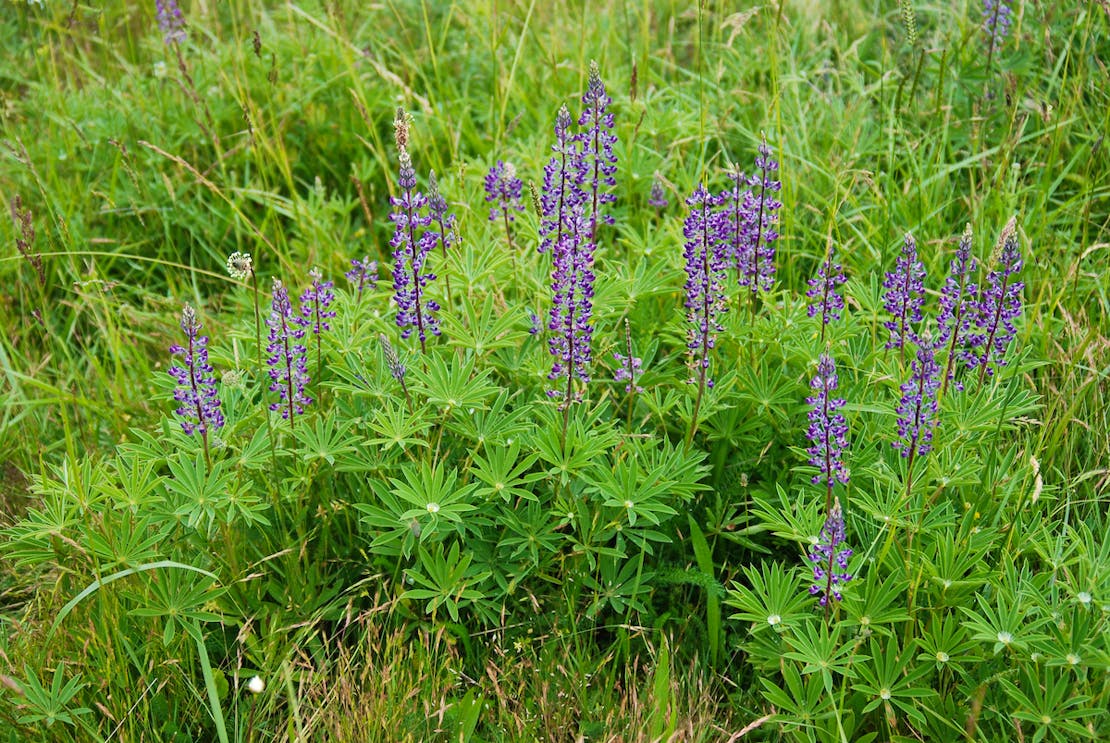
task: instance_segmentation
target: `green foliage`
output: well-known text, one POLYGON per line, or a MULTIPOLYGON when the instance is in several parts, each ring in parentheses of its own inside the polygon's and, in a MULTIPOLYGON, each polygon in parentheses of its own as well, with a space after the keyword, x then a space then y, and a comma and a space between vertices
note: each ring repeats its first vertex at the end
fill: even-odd
POLYGON ((0 220, 0 242, 18 247, 0 260, 0 554, 0 725, 21 740, 531 740, 707 740, 734 731, 768 740, 1099 740, 1110 730, 1110 556, 1106 464, 1110 459, 1110 299, 1106 285, 1110 103, 1098 60, 1110 57, 1110 17, 1079 4, 1023 4, 1006 43, 985 56, 977 5, 901 6, 900 17, 858 2, 774 4, 733 13, 726 4, 600 3, 572 11, 557 3, 185 3, 187 41, 163 45, 151 4, 12 3, 0 36, 0 157, 12 220, 0 220), (532 335, 529 311, 548 321, 550 258, 537 253, 539 218, 528 208, 511 227, 489 222, 480 178, 500 158, 539 188, 559 104, 577 111, 590 59, 600 61, 619 135, 615 224, 598 226, 592 379, 569 410, 548 399, 548 328, 532 335), (933 450, 910 465, 892 446, 906 366, 886 343, 883 279, 907 230, 919 238, 931 317, 962 225, 970 222, 983 285, 1000 228, 1015 214, 1024 261, 1024 310, 1004 366, 983 382, 963 371, 941 399, 933 450), (715 385, 699 399, 685 362, 681 202, 699 182, 719 191, 733 162, 747 170, 762 131, 781 163, 782 202, 775 291, 755 296, 730 281, 724 324, 711 358, 715 385), (426 344, 399 338, 391 295, 390 197, 397 194, 393 121, 398 103, 412 113, 410 150, 423 190, 431 169, 458 220, 459 243, 429 257, 444 333, 426 344), (381 284, 360 294, 338 278, 331 334, 309 346, 310 404, 293 425, 274 411, 264 345, 271 276, 299 295, 313 266, 334 280, 364 255, 380 263, 381 284), (203 441, 176 421, 166 347, 180 338, 176 315, 187 300, 203 319, 227 424, 203 441), (805 448, 813 365, 821 352, 835 356, 849 432, 849 483, 817 487, 805 448), (812 559, 834 494, 844 510, 850 579, 824 609, 812 559), (846 317, 824 328, 807 315, 804 291, 831 245, 848 272, 846 317), (613 379, 627 324, 644 369, 634 393, 613 379), (231 251, 251 251, 257 276, 231 280, 223 266, 231 251), (646 203, 656 173, 672 205, 657 210, 646 203), (382 337, 408 371, 396 379, 382 337))

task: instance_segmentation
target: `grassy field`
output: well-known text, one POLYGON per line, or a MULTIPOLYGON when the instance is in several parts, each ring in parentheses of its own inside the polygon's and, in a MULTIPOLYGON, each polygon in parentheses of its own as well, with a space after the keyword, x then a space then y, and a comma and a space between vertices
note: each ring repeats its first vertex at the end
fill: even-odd
POLYGON ((0 244, 0 741, 941 741, 1097 741, 1110 736, 1110 145, 1110 6, 1105 2, 636 2, 220 1, 0 3, 0 244), (496 164, 511 163, 498 201, 486 197, 496 164))

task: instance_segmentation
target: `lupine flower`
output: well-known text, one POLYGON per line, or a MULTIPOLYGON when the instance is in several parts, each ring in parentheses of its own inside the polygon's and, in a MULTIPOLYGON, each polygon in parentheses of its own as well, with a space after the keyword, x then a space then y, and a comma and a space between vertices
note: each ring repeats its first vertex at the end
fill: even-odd
POLYGON ((553 155, 545 167, 542 194, 539 201, 541 221, 540 228, 541 241, 537 251, 543 253, 557 245, 567 233, 579 224, 586 197, 578 182, 578 176, 582 171, 581 154, 569 131, 572 121, 569 111, 564 105, 557 114, 554 127, 555 143, 552 147, 553 155))
POLYGON ((830 600, 841 601, 842 597, 840 587, 854 578, 847 572, 848 562, 853 553, 850 548, 837 549, 846 541, 846 529, 839 500, 837 498, 827 517, 817 542, 808 556, 813 565, 813 583, 809 589, 810 595, 821 595, 818 604, 823 607, 827 606, 830 600))
POLYGON ((918 257, 916 242, 911 234, 907 233, 904 240, 902 253, 897 260, 895 270, 885 274, 883 287, 887 290, 884 294, 884 309, 892 315, 892 319, 884 322, 883 326, 890 331, 890 338, 885 345, 887 349, 899 349, 901 357, 904 361, 904 349, 907 341, 918 343, 917 336, 913 329, 913 324, 921 322, 925 296, 924 280, 926 274, 924 266, 918 257))
POLYGON ((775 251, 774 242, 779 236, 775 228, 782 203, 773 195, 781 190, 781 182, 772 178, 779 166, 764 138, 760 143, 755 161, 756 174, 745 179, 749 189, 744 193, 742 211, 743 215, 742 240, 744 247, 742 254, 737 255, 737 267, 740 286, 747 286, 754 293, 760 290, 769 292, 774 284, 775 267, 774 263, 775 251))
POLYGON ((294 315, 288 292, 280 280, 274 279, 271 312, 267 320, 269 331, 267 351, 270 355, 267 361, 272 382, 269 390, 279 393, 279 401, 270 405, 272 411, 280 410, 283 418, 293 423, 293 416, 301 414, 312 399, 305 395, 305 389, 309 381, 306 366, 306 348, 302 341, 306 331, 294 315))
POLYGON ((227 258, 226 268, 230 277, 241 282, 251 277, 253 273, 253 261, 250 253, 240 252, 234 252, 227 258))
POLYGON ((199 431, 203 438, 210 431, 221 428, 224 424, 221 404, 215 384, 214 369, 209 363, 207 346, 208 337, 199 335, 201 325, 192 306, 185 304, 181 316, 180 325, 185 335, 185 345, 175 344, 168 349, 173 356, 181 355, 181 365, 175 364, 169 368, 168 372, 178 385, 174 393, 174 400, 181 405, 174 412, 182 418, 181 425, 187 436, 199 431))
POLYGON ((615 351, 613 355, 619 366, 614 375, 614 381, 619 382, 624 381, 628 382, 625 388, 626 393, 636 392, 641 393, 645 390, 636 383, 636 377, 642 373, 642 359, 633 356, 630 326, 629 319, 625 318, 625 355, 615 351))
POLYGON ((542 318, 529 308, 528 312, 530 321, 530 326, 528 331, 530 335, 536 336, 542 331, 542 318))
POLYGON ((669 201, 666 197, 662 180, 657 172, 653 178, 649 197, 648 204, 658 209, 662 209, 668 206, 669 201))
POLYGON ((687 310, 687 320, 693 327, 688 329, 687 349, 692 372, 710 388, 714 382, 708 377, 709 351, 715 347, 715 335, 722 330, 719 317, 726 309, 724 286, 727 265, 722 244, 722 217, 716 209, 720 202, 700 184, 686 201, 691 210, 685 220, 683 232, 686 241, 684 248, 686 277, 684 306, 687 310))
POLYGON ((328 309, 334 300, 332 289, 334 285, 332 281, 324 281, 319 268, 313 268, 309 273, 311 284, 300 297, 301 307, 301 317, 295 321, 302 326, 309 329, 318 338, 323 332, 330 331, 330 325, 327 320, 336 316, 336 311, 328 309))
POLYGON ((423 351, 428 334, 439 336, 440 331, 435 313, 440 309, 438 303, 426 297, 426 288, 436 275, 424 271, 428 254, 440 240, 440 235, 430 228, 434 216, 425 213, 430 201, 416 189, 416 176, 409 153, 402 145, 408 141, 407 115, 399 109, 395 125, 400 165, 398 184, 401 189, 401 195, 390 199, 395 210, 389 215, 396 227, 390 244, 393 249, 394 267, 393 272, 395 299, 398 309, 396 320, 403 339, 409 338, 415 328, 423 351))
POLYGON ((439 189, 438 182, 434 171, 430 171, 429 178, 429 190, 428 201, 429 215, 438 228, 437 232, 445 259, 448 250, 456 244, 458 240, 456 229, 457 220, 455 215, 449 211, 449 206, 439 189))
POLYGON ((494 205, 490 207, 489 221, 494 222, 501 216, 508 222, 516 221, 514 212, 524 211, 524 206, 522 201, 523 183, 516 175, 516 169, 512 164, 498 160, 485 177, 484 183, 486 195, 485 201, 494 205))
POLYGON ((594 245, 587 238, 582 216, 578 213, 561 239, 553 248, 552 286, 553 302, 548 327, 551 334, 548 340, 550 354, 556 358, 548 378, 553 381, 566 377, 566 390, 549 390, 548 396, 554 399, 562 398, 564 406, 579 397, 572 394, 573 381, 576 377, 581 383, 588 383, 591 358, 592 331, 591 320, 594 291, 593 255, 594 245))
MULTIPOLYGON (((966 347, 971 323, 975 313, 975 296, 978 287, 969 281, 978 264, 971 255, 973 235, 971 226, 967 225, 961 238, 954 257, 950 264, 950 273, 940 294, 940 309, 937 320, 938 328, 937 348, 948 347, 945 375, 943 379, 941 394, 945 391, 949 382, 954 380, 954 362, 958 351, 966 347)), ((962 382, 955 381, 956 389, 963 390, 962 382)))
POLYGON ((158 24, 166 45, 182 43, 186 40, 185 23, 182 13, 175 0, 156 0, 156 12, 158 24))
POLYGON ((824 327, 834 320, 839 320, 844 307, 844 300, 837 291, 837 287, 847 282, 842 266, 834 261, 835 253, 831 248, 828 256, 819 269, 816 277, 809 280, 808 285, 812 288, 806 292, 806 296, 814 301, 809 305, 807 313, 810 318, 820 316, 822 321, 821 337, 824 338, 824 327))
POLYGON ((985 376, 994 374, 993 364, 1004 367, 1006 361, 1004 357, 1007 346, 1017 333, 1013 321, 1022 313, 1021 293, 1025 283, 1014 279, 1023 266, 1016 229, 1016 220, 1012 217, 1002 232, 996 266, 988 275, 985 287, 980 287, 978 294, 974 330, 967 343, 971 348, 966 355, 968 368, 980 367, 980 382, 985 376))
POLYGON ((991 53, 999 49, 1005 41, 1012 23, 1012 10, 1009 6, 1009 0, 983 0, 983 29, 991 53))
POLYGON ((379 340, 382 346, 388 370, 390 374, 401 386, 407 402, 411 404, 405 378, 406 378, 406 367, 401 361, 395 349, 384 334, 379 334, 379 340))
POLYGON ((616 184, 617 159, 612 147, 618 140, 613 132, 614 116, 606 110, 613 100, 607 95, 596 61, 591 61, 586 92, 582 98, 584 109, 578 120, 578 125, 588 128, 573 138, 581 143, 581 170, 578 176, 578 185, 587 196, 589 237, 592 241, 595 237, 598 220, 614 225, 614 218, 602 212, 602 205, 615 202, 615 194, 605 192, 604 188, 613 188, 616 184))
POLYGON ((378 262, 369 260, 368 255, 360 259, 351 259, 351 269, 344 274, 356 289, 356 298, 360 299, 364 289, 376 290, 378 280, 378 262))
POLYGON ((846 400, 830 396, 838 388, 838 379, 834 361, 829 354, 821 354, 816 373, 810 386, 816 393, 805 400, 812 408, 808 415, 810 424, 806 434, 812 445, 806 450, 810 457, 809 462, 820 470, 812 479, 813 484, 825 483, 830 490, 835 482, 848 483, 849 475, 843 461, 843 454, 848 445, 846 437, 848 428, 845 418, 839 411, 846 404, 846 400))
POLYGON ((937 395, 941 382, 940 377, 941 371, 935 360, 935 350, 931 339, 925 338, 918 347, 916 357, 912 363, 912 377, 900 387, 902 393, 901 402, 897 409, 898 416, 897 423, 900 440, 891 444, 901 450, 901 456, 910 459, 910 468, 916 455, 925 456, 931 449, 931 443, 936 422, 938 408, 937 395))

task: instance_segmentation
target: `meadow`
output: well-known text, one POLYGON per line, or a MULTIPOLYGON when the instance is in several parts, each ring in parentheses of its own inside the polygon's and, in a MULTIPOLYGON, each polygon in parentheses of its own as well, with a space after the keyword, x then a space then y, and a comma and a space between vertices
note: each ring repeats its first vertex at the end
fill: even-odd
POLYGON ((735 2, 489 0, 0 2, 0 314, 0 741, 905 741, 1074 741, 1110 739, 1110 143, 1110 2, 1084 2, 735 2))

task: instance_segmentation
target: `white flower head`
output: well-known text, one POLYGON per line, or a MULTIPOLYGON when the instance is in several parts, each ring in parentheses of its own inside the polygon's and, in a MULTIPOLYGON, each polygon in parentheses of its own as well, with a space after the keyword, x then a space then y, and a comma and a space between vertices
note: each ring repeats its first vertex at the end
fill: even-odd
POLYGON ((260 676, 256 675, 247 682, 247 687, 250 692, 254 694, 259 694, 263 692, 265 688, 265 682, 260 676))

